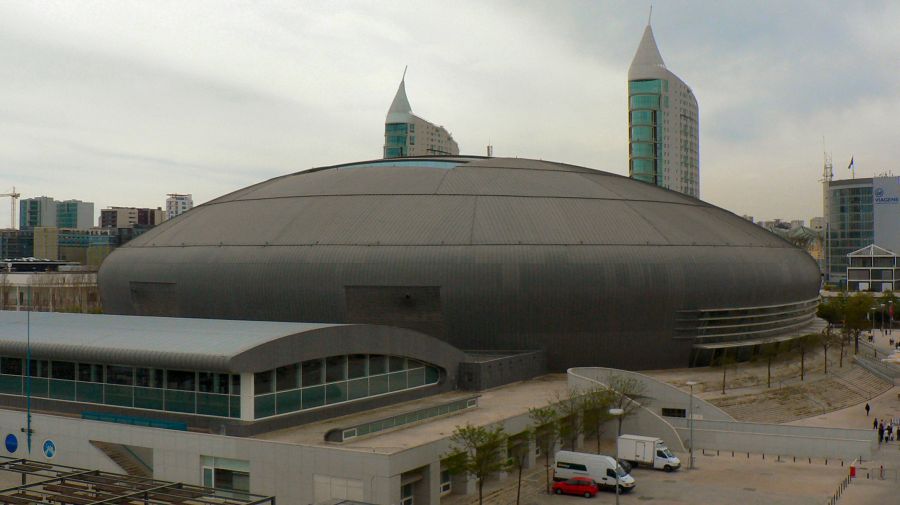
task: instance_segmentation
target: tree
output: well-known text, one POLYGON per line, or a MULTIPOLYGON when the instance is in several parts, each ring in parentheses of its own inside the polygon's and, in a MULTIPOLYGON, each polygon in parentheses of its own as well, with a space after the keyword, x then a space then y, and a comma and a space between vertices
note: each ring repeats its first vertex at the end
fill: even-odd
POLYGON ((607 381, 607 386, 610 396, 610 408, 617 408, 622 410, 623 414, 618 416, 618 429, 617 434, 621 434, 621 429, 624 418, 634 414, 641 405, 634 400, 645 397, 645 392, 646 388, 642 382, 634 377, 616 374, 610 374, 607 381))
POLYGON ((507 438, 502 426, 496 426, 492 428, 467 424, 456 428, 450 438, 451 446, 451 452, 447 456, 447 469, 452 474, 466 473, 476 479, 477 483, 479 505, 483 504, 483 486, 485 481, 491 474, 505 470, 510 466, 505 453, 507 438))
POLYGON ((823 347, 824 373, 827 374, 827 369, 828 359, 827 354, 829 347, 839 343, 841 341, 841 337, 840 333, 832 333, 828 327, 822 333, 818 338, 818 343, 823 347))
POLYGON ((791 345, 794 351, 800 356, 801 360, 800 378, 803 382, 805 374, 805 354, 813 347, 819 344, 820 336, 819 334, 807 334, 791 340, 791 345))
POLYGON ((773 361, 777 356, 779 352, 779 342, 771 342, 773 343, 763 344, 760 349, 760 357, 767 360, 767 387, 771 387, 771 366, 773 361))
POLYGON ((546 492, 550 494, 550 454, 553 450, 558 434, 558 426, 559 414, 556 409, 551 404, 545 407, 529 409, 529 414, 532 424, 532 428, 537 446, 540 448, 544 455, 544 460, 546 483, 546 492))
POLYGON ((859 349, 859 339, 860 333, 870 325, 867 320, 867 316, 874 302, 872 295, 868 293, 858 293, 853 296, 848 297, 844 306, 844 325, 850 332, 854 341, 854 353, 858 355, 859 349))
POLYGON ((559 415, 558 424, 559 424, 558 431, 560 439, 569 444, 570 450, 575 451, 578 437, 584 432, 583 427, 582 410, 583 406, 580 394, 575 390, 570 390, 567 395, 556 392, 554 404, 555 403, 559 415))
POLYGON ((613 399, 609 390, 601 387, 595 387, 582 395, 583 415, 583 425, 585 433, 589 433, 595 437, 597 446, 597 453, 600 453, 600 442, 604 426, 611 418, 609 411, 613 399))
POLYGON ((530 450, 530 442, 534 436, 534 432, 530 429, 527 429, 514 436, 509 438, 509 464, 517 470, 517 480, 516 505, 520 505, 522 475, 530 450))
POLYGON ((722 368, 722 394, 725 395, 726 385, 726 381, 727 369, 729 365, 736 363, 736 359, 733 354, 729 354, 729 348, 723 348, 721 356, 718 359, 718 363, 722 368))

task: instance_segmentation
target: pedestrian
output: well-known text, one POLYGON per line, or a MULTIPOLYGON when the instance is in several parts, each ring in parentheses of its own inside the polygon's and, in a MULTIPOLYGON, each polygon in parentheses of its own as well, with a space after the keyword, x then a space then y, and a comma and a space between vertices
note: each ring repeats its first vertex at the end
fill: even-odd
POLYGON ((865 405, 866 416, 868 417, 869 415, 870 410, 870 406, 867 402, 865 405))
POLYGON ((883 426, 879 426, 878 433, 878 442, 880 446, 882 442, 884 435, 884 428, 883 426))
POLYGON ((875 419, 873 419, 873 428, 877 430, 878 428, 878 422, 877 418, 875 419))

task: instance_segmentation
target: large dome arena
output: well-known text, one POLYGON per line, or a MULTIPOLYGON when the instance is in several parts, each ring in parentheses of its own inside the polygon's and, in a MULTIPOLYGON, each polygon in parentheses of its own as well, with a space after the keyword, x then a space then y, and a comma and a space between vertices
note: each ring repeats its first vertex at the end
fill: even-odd
POLYGON ((515 158, 438 157, 382 160, 319 168, 275 178, 215 199, 153 229, 115 251, 103 264, 99 275, 102 301, 106 313, 231 319, 378 324, 416 329, 465 350, 545 350, 550 370, 593 365, 635 369, 688 366, 728 347, 750 352, 761 343, 792 337, 814 322, 820 274, 811 256, 775 235, 731 213, 691 197, 617 175, 566 164, 515 158))

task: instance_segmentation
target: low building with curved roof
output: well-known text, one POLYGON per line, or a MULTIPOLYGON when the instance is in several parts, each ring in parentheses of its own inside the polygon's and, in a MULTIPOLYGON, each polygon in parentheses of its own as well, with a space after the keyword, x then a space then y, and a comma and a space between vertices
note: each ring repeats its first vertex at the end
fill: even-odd
POLYGON ((101 266, 99 281, 104 309, 107 313, 205 318, 374 324, 414 329, 465 350, 545 350, 550 369, 602 365, 633 369, 685 366, 722 348, 746 347, 797 334, 814 321, 820 280, 817 265, 803 250, 727 211, 691 197, 614 174, 566 164, 517 158, 428 157, 369 161, 318 168, 271 179, 215 199, 161 225, 114 252, 101 266))

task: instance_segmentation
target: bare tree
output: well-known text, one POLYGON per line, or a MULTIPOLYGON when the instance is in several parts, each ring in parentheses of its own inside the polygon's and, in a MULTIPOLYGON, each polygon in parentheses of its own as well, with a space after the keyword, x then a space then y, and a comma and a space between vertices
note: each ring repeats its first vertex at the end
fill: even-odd
POLYGON ((559 436, 564 442, 568 442, 570 450, 575 451, 578 438, 584 431, 583 427, 582 410, 583 405, 581 397, 576 390, 569 390, 568 394, 557 392, 554 399, 559 417, 558 422, 559 426, 558 430, 559 436))
POLYGON ((621 433, 622 424, 625 418, 634 414, 641 405, 635 400, 646 397, 645 393, 646 389, 644 384, 634 377, 612 373, 608 376, 607 385, 610 396, 610 408, 617 408, 623 411, 622 415, 617 416, 618 426, 617 434, 621 433))
POLYGON ((546 492, 550 494, 550 454, 555 446, 555 443, 558 437, 558 426, 559 414, 556 409, 551 405, 539 408, 533 408, 529 409, 529 415, 531 422, 536 444, 540 448, 544 455, 544 460, 546 483, 546 492))
POLYGON ((603 427, 611 418, 609 411, 613 398, 609 390, 601 387, 596 387, 589 390, 582 395, 583 415, 583 424, 586 435, 588 432, 595 438, 597 447, 597 452, 600 453, 600 442, 603 432, 603 427))

